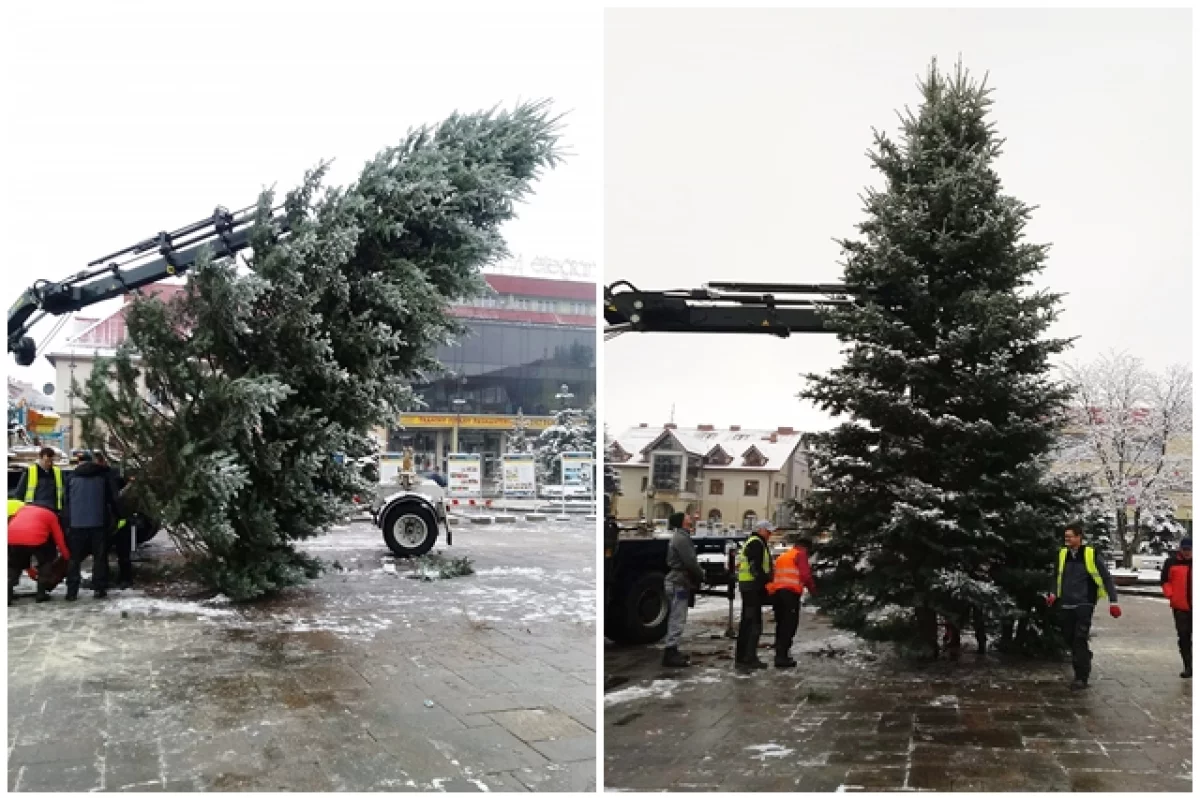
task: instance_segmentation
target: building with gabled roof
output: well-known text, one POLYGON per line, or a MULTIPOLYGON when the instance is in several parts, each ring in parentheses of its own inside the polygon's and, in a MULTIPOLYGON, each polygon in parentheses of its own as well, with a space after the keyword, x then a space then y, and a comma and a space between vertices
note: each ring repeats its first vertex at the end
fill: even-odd
POLYGON ((657 428, 642 423, 617 435, 610 443, 605 457, 620 475, 622 492, 613 504, 613 511, 621 521, 666 519, 672 512, 686 512, 698 518, 701 524, 723 529, 745 529, 764 519, 783 527, 796 526, 791 503, 803 499, 812 488, 801 432, 786 426, 768 430, 732 426, 723 430, 708 424, 686 429, 670 423, 657 428))

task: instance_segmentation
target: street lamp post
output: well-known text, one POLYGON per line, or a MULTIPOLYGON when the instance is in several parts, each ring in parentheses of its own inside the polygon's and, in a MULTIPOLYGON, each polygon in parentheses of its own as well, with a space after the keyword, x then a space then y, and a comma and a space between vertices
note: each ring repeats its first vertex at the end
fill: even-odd
POLYGON ((452 402, 456 409, 456 419, 453 437, 452 446, 454 452, 459 454, 460 450, 459 444, 460 438, 461 416, 462 407, 467 401, 457 396, 452 402))
POLYGON ((568 406, 568 400, 574 398, 574 394, 568 391, 568 385, 564 384, 560 386, 560 391, 554 397, 562 401, 564 411, 568 406))

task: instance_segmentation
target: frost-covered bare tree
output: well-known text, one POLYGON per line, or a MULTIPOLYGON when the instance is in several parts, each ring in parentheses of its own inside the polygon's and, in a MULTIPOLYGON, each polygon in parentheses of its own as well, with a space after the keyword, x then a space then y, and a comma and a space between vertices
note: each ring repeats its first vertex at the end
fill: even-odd
POLYGON ((1175 365, 1158 374, 1147 367, 1141 359, 1125 353, 1109 353, 1090 363, 1064 366, 1063 374, 1072 391, 1071 424, 1060 449, 1060 468, 1090 477, 1106 503, 1115 525, 1115 543, 1121 547, 1124 567, 1132 566, 1132 558, 1147 535, 1164 529, 1179 531, 1172 516, 1176 508, 1171 494, 1190 491, 1191 482, 1192 372, 1188 366, 1175 365))

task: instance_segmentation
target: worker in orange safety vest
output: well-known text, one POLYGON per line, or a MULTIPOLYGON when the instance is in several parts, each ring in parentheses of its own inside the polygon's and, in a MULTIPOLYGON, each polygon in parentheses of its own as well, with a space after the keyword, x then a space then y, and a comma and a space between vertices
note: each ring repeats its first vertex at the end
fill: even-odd
POLYGON ((776 668, 793 668, 798 663, 789 655, 799 621, 801 596, 806 588, 815 595, 816 589, 808 558, 808 550, 811 546, 811 540, 792 533, 786 540, 792 546, 776 559, 772 580, 766 587, 773 600, 776 623, 776 650, 774 663, 776 668))

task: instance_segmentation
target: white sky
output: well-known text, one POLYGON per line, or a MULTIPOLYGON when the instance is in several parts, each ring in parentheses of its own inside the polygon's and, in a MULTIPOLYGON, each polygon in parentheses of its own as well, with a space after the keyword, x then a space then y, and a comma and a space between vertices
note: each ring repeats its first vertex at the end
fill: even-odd
MULTIPOLYGON (((1081 337, 1067 358, 1087 360, 1110 348, 1125 349, 1158 367, 1191 360, 1192 156, 1191 20, 1189 11, 762 10, 758 11, 607 11, 605 46, 605 282, 626 278, 643 289, 697 288, 708 281, 821 282, 840 280, 838 237, 854 237, 861 214, 860 190, 877 181, 866 157, 873 126, 896 134, 895 110, 920 101, 915 85, 933 55, 949 70, 959 54, 973 74, 991 73, 994 119, 1008 146, 998 165, 1007 192, 1039 208, 1027 230, 1031 241, 1053 243, 1042 284, 1069 294, 1055 334, 1081 337)), ((662 424, 675 406, 676 422, 815 429, 831 423, 819 411, 795 398, 805 372, 822 372, 841 362, 833 336, 705 336, 627 334, 605 344, 604 417, 613 433, 638 422, 662 424)))
MULTIPOLYGON (((234 209, 252 204, 265 185, 287 190, 322 159, 336 159, 329 182, 344 186, 377 151, 398 142, 410 126, 439 121, 454 110, 468 112, 547 96, 566 112, 563 144, 575 155, 545 178, 505 232, 514 254, 601 262, 601 19, 598 11, 450 9, 442 12, 344 0, 332 5, 269 2, 9 4, 0 35, 5 146, 4 297, 9 304, 36 279, 60 280, 82 270, 87 262, 153 235, 207 217, 218 204, 234 209)), ((54 371, 41 357, 36 366, 22 370, 6 355, 6 372, 40 387, 54 371)), ((33 330, 39 343, 54 325, 46 319, 33 330)))

